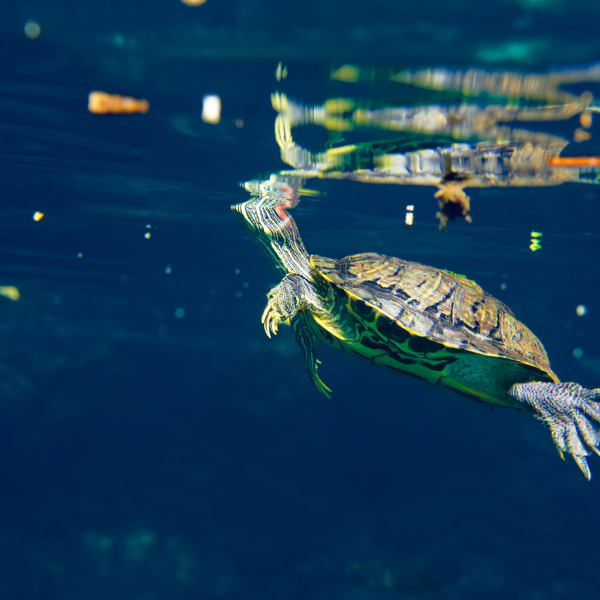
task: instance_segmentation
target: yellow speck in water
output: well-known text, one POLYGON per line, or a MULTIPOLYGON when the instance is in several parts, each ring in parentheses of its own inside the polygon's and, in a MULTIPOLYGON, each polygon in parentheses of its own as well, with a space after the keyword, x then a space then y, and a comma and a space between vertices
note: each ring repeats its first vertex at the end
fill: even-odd
POLYGON ((44 213, 36 211, 33 215, 33 220, 35 221, 39 221, 44 217, 44 213))
POLYGON ((587 307, 584 305, 578 305, 576 308, 576 314, 579 316, 583 316, 587 314, 587 307))
POLYGON ((151 236, 150 232, 148 232, 144 234, 144 236, 146 239, 150 239, 151 237, 151 236))
POLYGON ((12 286, 0 286, 0 295, 1 295, 13 301, 18 301, 20 298, 20 292, 16 287, 12 286))
POLYGON ((530 235, 531 235, 531 242, 529 248, 532 252, 534 252, 542 249, 539 239, 543 237, 543 233, 534 231, 532 231, 530 235))

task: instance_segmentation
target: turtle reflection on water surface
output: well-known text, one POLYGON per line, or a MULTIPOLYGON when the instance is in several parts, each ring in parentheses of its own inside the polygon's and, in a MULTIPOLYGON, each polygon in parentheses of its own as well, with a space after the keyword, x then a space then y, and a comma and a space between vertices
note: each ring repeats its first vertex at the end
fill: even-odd
POLYGON ((304 357, 308 374, 317 389, 328 396, 330 391, 317 374, 316 340, 385 368, 410 374, 437 386, 448 388, 492 405, 512 407, 527 410, 548 427, 560 455, 570 453, 588 480, 591 476, 586 458, 592 451, 600 455, 600 389, 588 390, 574 383, 561 383, 552 370, 542 343, 527 327, 516 319, 509 308, 466 278, 438 269, 375 253, 360 254, 337 260, 307 254, 293 218, 285 210, 296 203, 298 185, 282 178, 272 178, 258 185, 252 182, 246 186, 254 193, 252 199, 232 208, 245 230, 265 251, 273 264, 284 276, 280 284, 269 292, 267 306, 262 317, 267 335, 275 334, 280 323, 289 319, 304 357))

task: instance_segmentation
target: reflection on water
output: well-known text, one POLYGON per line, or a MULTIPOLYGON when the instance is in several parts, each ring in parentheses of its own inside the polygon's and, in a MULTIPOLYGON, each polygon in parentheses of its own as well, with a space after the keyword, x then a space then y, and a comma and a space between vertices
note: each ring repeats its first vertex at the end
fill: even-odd
MULTIPOLYGON (((274 126, 283 161, 295 168, 293 173, 304 179, 315 177, 353 180, 362 182, 437 186, 440 228, 445 230, 448 221, 460 216, 470 222, 470 199, 463 190, 467 187, 546 186, 569 182, 598 183, 599 157, 560 157, 570 141, 562 137, 548 133, 512 127, 506 123, 564 121, 577 116, 581 126, 574 130, 573 137, 578 142, 589 140, 593 113, 599 111, 591 92, 586 91, 576 96, 559 88, 566 83, 588 83, 600 80, 600 66, 585 69, 557 71, 546 75, 470 70, 463 73, 437 69, 412 72, 407 70, 389 75, 387 80, 430 89, 462 93, 466 96, 487 96, 488 102, 388 107, 373 110, 368 107, 379 102, 375 99, 358 102, 347 98, 328 99, 323 105, 306 106, 278 93, 272 95, 272 104, 278 115, 274 126), (292 128, 313 124, 323 127, 331 134, 325 152, 314 153, 298 145, 293 139, 292 128), (347 134, 361 128, 417 134, 369 142, 347 143, 347 134), (419 149, 411 152, 401 151, 411 146, 419 149), (443 146, 448 139, 459 142, 443 146), (539 102, 537 106, 528 104, 531 99, 539 102), (504 99, 504 104, 493 103, 504 99)), ((354 83, 361 80, 372 81, 379 74, 345 64, 331 74, 332 79, 354 83)))
POLYGON ((554 163, 549 159, 600 156, 592 101, 584 92, 598 93, 597 83, 570 83, 558 89, 573 96, 521 101, 492 95, 462 96, 468 72, 528 73, 570 72, 598 61, 596 4, 494 0, 484 3, 412 3, 321 0, 295 7, 267 0, 150 3, 81 1, 6 5, 1 23, 0 125, 2 184, 0 259, 0 396, 3 494, 0 533, 0 588, 7 599, 219 598, 590 598, 595 594, 597 551, 588 534, 598 528, 596 478, 588 485, 572 464, 557 461, 545 430, 513 411, 489 409, 324 348, 320 351, 334 395, 322 399, 307 379, 291 330, 281 325, 277 340, 268 340, 260 322, 266 294, 280 278, 232 218, 229 206, 249 199, 241 183, 300 168, 306 194, 292 213, 309 251, 336 258, 360 252, 379 252, 465 274, 506 304, 542 339, 557 374, 588 387, 598 386, 598 187, 580 184, 587 172, 595 183, 596 165, 554 163), (94 89, 150 102, 147 114, 90 114, 86 105, 94 89), (461 90, 419 88, 388 79, 394 74, 439 81, 432 64, 460 76, 461 90), (457 218, 440 234, 431 195, 440 191, 459 201, 457 218), (203 97, 221 98, 219 124, 202 120, 203 97), (409 180, 407 185, 364 185, 355 178, 409 180), (356 68, 356 82, 329 77, 345 65, 356 68), (468 192, 473 223, 461 218, 468 192), (539 250, 531 252, 532 232, 541 233, 539 250), (274 113, 269 97, 277 91, 280 104, 274 113))

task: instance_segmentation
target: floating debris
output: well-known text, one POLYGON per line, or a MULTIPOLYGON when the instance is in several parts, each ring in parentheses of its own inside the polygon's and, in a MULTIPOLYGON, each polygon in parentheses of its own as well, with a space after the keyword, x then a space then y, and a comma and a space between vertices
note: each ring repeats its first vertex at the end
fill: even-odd
POLYGON ((469 214, 470 210, 470 198, 464 191, 464 187, 468 184, 466 179, 461 181, 450 181, 438 184, 439 191, 434 194, 434 198, 438 198, 438 205, 441 210, 435 214, 440 221, 439 230, 445 230, 447 226, 448 221, 454 220, 457 216, 462 216, 469 224, 473 221, 469 214))
POLYGON ((40 34, 41 30, 40 26, 38 22, 34 20, 28 20, 25 24, 24 28, 24 32, 26 36, 30 39, 36 39, 40 34))
POLYGON ((576 313, 578 316, 582 316, 586 315, 588 310, 586 306, 581 304, 576 307, 576 313))
POLYGON ((220 96, 212 94, 214 95, 205 95, 203 98, 203 104, 201 116, 202 120, 210 124, 217 124, 220 122, 221 104, 220 96))
POLYGON ((5 297, 13 301, 18 301, 20 298, 20 293, 17 287, 13 286, 0 286, 0 295, 5 297))
POLYGON ((148 112, 149 108, 149 104, 147 100, 143 99, 138 100, 132 97, 106 93, 101 91, 94 91, 89 94, 88 105, 88 111, 94 114, 121 114, 144 113, 148 112))
POLYGON ((541 245, 539 241, 539 240, 543 235, 542 233, 534 231, 532 231, 531 234, 531 242, 529 248, 532 252, 534 252, 541 249, 541 245))
POLYGON ((44 213, 36 211, 33 215, 33 220, 37 222, 38 221, 39 221, 44 217, 44 213))

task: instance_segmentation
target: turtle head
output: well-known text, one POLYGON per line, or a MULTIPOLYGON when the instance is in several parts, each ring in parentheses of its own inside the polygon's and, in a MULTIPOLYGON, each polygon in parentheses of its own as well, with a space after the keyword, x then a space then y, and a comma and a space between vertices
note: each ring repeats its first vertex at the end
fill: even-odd
POLYGON ((246 202, 230 207, 243 228, 265 251, 276 268, 284 272, 304 273, 310 271, 310 262, 295 222, 287 210, 297 205, 300 182, 297 178, 284 178, 273 175, 270 179, 262 182, 254 181, 249 182, 243 185, 252 194, 252 198, 246 202))

